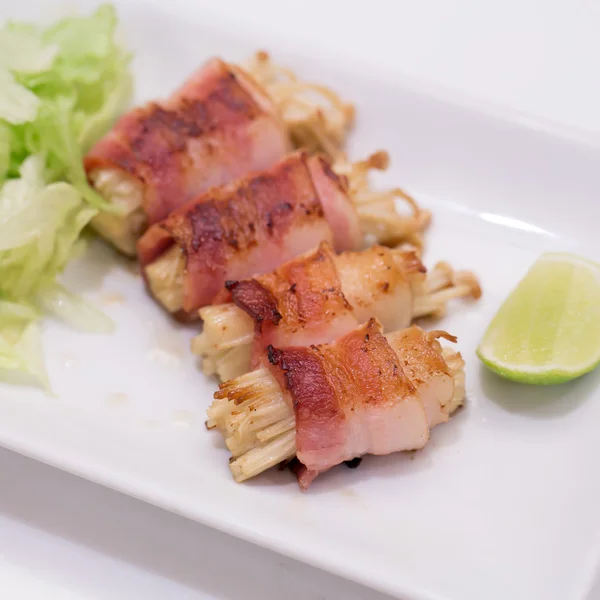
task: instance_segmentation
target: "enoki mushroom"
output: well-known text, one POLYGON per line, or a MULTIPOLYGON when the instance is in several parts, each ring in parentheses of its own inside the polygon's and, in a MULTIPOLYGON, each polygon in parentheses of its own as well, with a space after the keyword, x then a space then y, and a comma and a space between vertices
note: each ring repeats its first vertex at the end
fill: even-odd
MULTIPOLYGON (((222 382, 241 375, 249 370, 254 336, 254 327, 252 319, 241 309, 232 303, 204 307, 198 312, 204 323, 204 331, 192 340, 192 352, 201 357, 203 372, 207 375, 217 375, 222 382)), ((448 263, 441 262, 428 272, 424 281, 419 281, 420 272, 414 277, 412 313, 409 320, 428 316, 440 317, 445 314, 448 302, 463 297, 480 298, 481 291, 477 278, 473 273, 466 271, 454 271, 448 263)), ((394 250, 400 254, 402 250, 394 250)), ((411 286, 411 278, 407 284, 411 286)))
MULTIPOLYGON (((249 479, 270 468, 294 457, 296 452, 295 429, 295 416, 293 408, 283 394, 279 385, 268 369, 262 368, 221 384, 220 389, 215 395, 215 400, 207 412, 208 418, 206 424, 208 428, 217 428, 223 435, 227 446, 231 453, 230 468, 235 480, 239 482, 249 479)), ((464 361, 459 353, 449 348, 443 348, 436 340, 434 346, 445 360, 455 383, 453 397, 444 409, 449 415, 463 403, 465 394, 464 361)), ((456 339, 441 331, 427 333, 432 340, 437 337, 448 337, 452 342, 456 339)))
POLYGON ((423 291, 415 296, 413 303, 413 319, 429 316, 440 318, 446 314, 448 302, 453 299, 463 297, 469 297, 477 301, 481 296, 481 288, 477 278, 471 271, 459 271, 455 272, 447 262, 439 262, 432 270, 428 272, 423 291))
POLYGON ((345 176, 348 182, 349 196, 355 206, 359 216, 363 233, 383 245, 395 246, 403 242, 422 247, 422 234, 431 221, 431 213, 420 208, 414 198, 398 187, 383 191, 372 190, 368 174, 373 170, 385 171, 389 165, 389 154, 384 151, 378 151, 362 161, 350 163, 343 159, 334 164, 334 170, 337 174, 345 176), (410 212, 409 216, 398 213, 396 205, 398 199, 408 206, 410 212))
POLYGON ((192 339, 191 349, 193 353, 202 357, 202 370, 207 375, 217 374, 221 380, 228 380, 248 371, 251 358, 252 343, 254 336, 254 324, 249 315, 232 303, 213 305, 202 308, 199 313, 204 323, 203 332, 192 339))
POLYGON ((320 150, 335 159, 340 157, 347 133, 354 121, 354 105, 343 102, 338 95, 326 86, 301 81, 291 70, 275 65, 267 52, 259 51, 243 69, 250 75, 265 89, 277 106, 281 116, 287 125, 291 136, 295 144, 310 151, 320 150))
POLYGON ((122 212, 116 214, 102 210, 93 218, 92 223, 95 230, 112 241, 118 250, 129 256, 135 255, 135 242, 147 225, 147 219, 143 209, 143 190, 141 184, 134 178, 120 172, 109 169, 98 169, 91 172, 89 177, 96 190, 105 198, 111 198, 111 203, 122 212))

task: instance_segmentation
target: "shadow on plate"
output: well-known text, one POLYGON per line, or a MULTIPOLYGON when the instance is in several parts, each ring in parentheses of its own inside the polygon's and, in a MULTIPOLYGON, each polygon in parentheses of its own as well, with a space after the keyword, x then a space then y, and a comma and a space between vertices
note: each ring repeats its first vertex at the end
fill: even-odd
POLYGON ((480 364, 480 380, 484 395, 502 408, 512 413, 519 413, 533 418, 548 419, 558 418, 576 410, 591 397, 592 393, 600 387, 600 369, 567 383, 549 386, 528 385, 510 381, 497 375, 480 364))

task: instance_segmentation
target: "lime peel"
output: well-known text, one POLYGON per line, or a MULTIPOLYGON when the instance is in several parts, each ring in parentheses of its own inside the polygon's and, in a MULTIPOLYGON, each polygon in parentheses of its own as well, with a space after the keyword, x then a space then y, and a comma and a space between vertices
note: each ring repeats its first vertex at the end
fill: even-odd
POLYGON ((592 261, 572 254, 562 253, 545 253, 536 262, 503 304, 489 326, 477 350, 477 355, 484 364, 499 375, 518 382, 541 385, 557 384, 571 380, 593 370, 600 362, 600 265, 592 261))

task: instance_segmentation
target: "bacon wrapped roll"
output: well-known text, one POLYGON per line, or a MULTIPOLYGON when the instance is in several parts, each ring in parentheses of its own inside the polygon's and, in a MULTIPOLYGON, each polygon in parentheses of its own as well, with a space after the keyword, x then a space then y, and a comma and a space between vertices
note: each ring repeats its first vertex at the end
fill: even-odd
POLYGON ((445 263, 440 263, 428 274, 415 250, 391 249, 381 246, 375 246, 360 252, 351 251, 336 255, 328 242, 322 242, 319 247, 282 265, 269 274, 240 281, 229 281, 221 297, 226 303, 208 306, 199 310, 205 330, 192 341, 192 351, 202 357, 203 372, 208 375, 217 374, 221 380, 231 379, 257 367, 262 354, 269 345, 279 347, 292 345, 303 346, 330 342, 373 317, 378 319, 386 332, 406 328, 413 319, 430 315, 441 315, 450 299, 467 296, 477 298, 482 294, 476 278, 471 272, 455 272, 445 263))
POLYGON ((464 362, 460 354, 448 348, 443 348, 437 339, 441 337, 455 343, 456 338, 443 331, 425 332, 416 326, 384 336, 380 324, 372 318, 368 323, 343 336, 331 344, 303 347, 269 348, 268 361, 264 367, 222 384, 208 413, 207 427, 220 429, 232 454, 230 468, 236 481, 241 482, 273 466, 296 457, 300 467, 297 474, 300 487, 306 490, 317 475, 341 463, 369 454, 381 455, 423 448, 429 439, 431 427, 448 420, 453 412, 463 403, 465 394, 464 362))
MULTIPOLYGON (((149 289, 156 299, 170 312, 186 318, 197 318, 197 310, 213 302, 227 280, 238 280, 269 272, 282 263, 327 241, 339 252, 359 248, 365 244, 365 230, 377 240, 382 239, 385 243, 404 239, 415 241, 429 222, 429 214, 411 203, 412 214, 404 216, 397 213, 392 197, 396 192, 371 192, 366 208, 360 204, 364 192, 353 192, 352 168, 349 177, 337 175, 325 157, 296 152, 288 156, 271 168, 220 188, 214 188, 174 212, 165 220, 152 226, 138 242, 138 254, 149 289), (377 197, 383 197, 387 207, 368 208, 369 204, 377 204, 377 197)), ((381 157, 385 153, 378 153, 354 167, 361 179, 368 168, 383 168, 381 157)))
POLYGON ((321 139, 323 151, 337 152, 352 119, 352 108, 340 101, 336 94, 324 88, 296 81, 282 84, 276 67, 271 65, 265 53, 260 53, 247 71, 216 58, 209 61, 194 74, 167 101, 149 103, 124 115, 109 133, 94 146, 85 158, 84 165, 92 184, 118 211, 100 213, 92 222, 93 228, 125 254, 134 255, 136 241, 147 226, 162 220, 173 210, 213 186, 225 184, 253 171, 267 168, 283 157, 292 147, 292 133, 298 130, 313 132, 313 148, 321 139), (258 83, 251 73, 257 74, 262 84, 258 83), (311 103, 304 96, 311 91, 311 103), (290 114, 289 109, 296 105, 296 110, 290 114))

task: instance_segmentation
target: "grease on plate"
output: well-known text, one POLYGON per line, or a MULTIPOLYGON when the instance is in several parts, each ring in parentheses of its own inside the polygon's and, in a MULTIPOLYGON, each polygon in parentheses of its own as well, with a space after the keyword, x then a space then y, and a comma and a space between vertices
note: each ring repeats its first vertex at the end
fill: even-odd
POLYGON ((147 359, 153 362, 159 363, 165 366, 178 366, 180 362, 180 357, 172 352, 165 350, 161 348, 156 348, 149 350, 146 354, 147 359))
POLYGON ((190 427, 195 423, 195 418, 192 412, 187 410, 179 410, 172 413, 172 420, 174 424, 180 427, 190 427))
POLYGON ((122 392, 114 392, 106 395, 105 399, 107 404, 114 406, 121 406, 126 403, 128 399, 128 395, 122 392))
POLYGON ((102 297, 102 303, 109 305, 121 305, 125 303, 126 299, 124 295, 118 292, 113 292, 107 293, 102 297))

